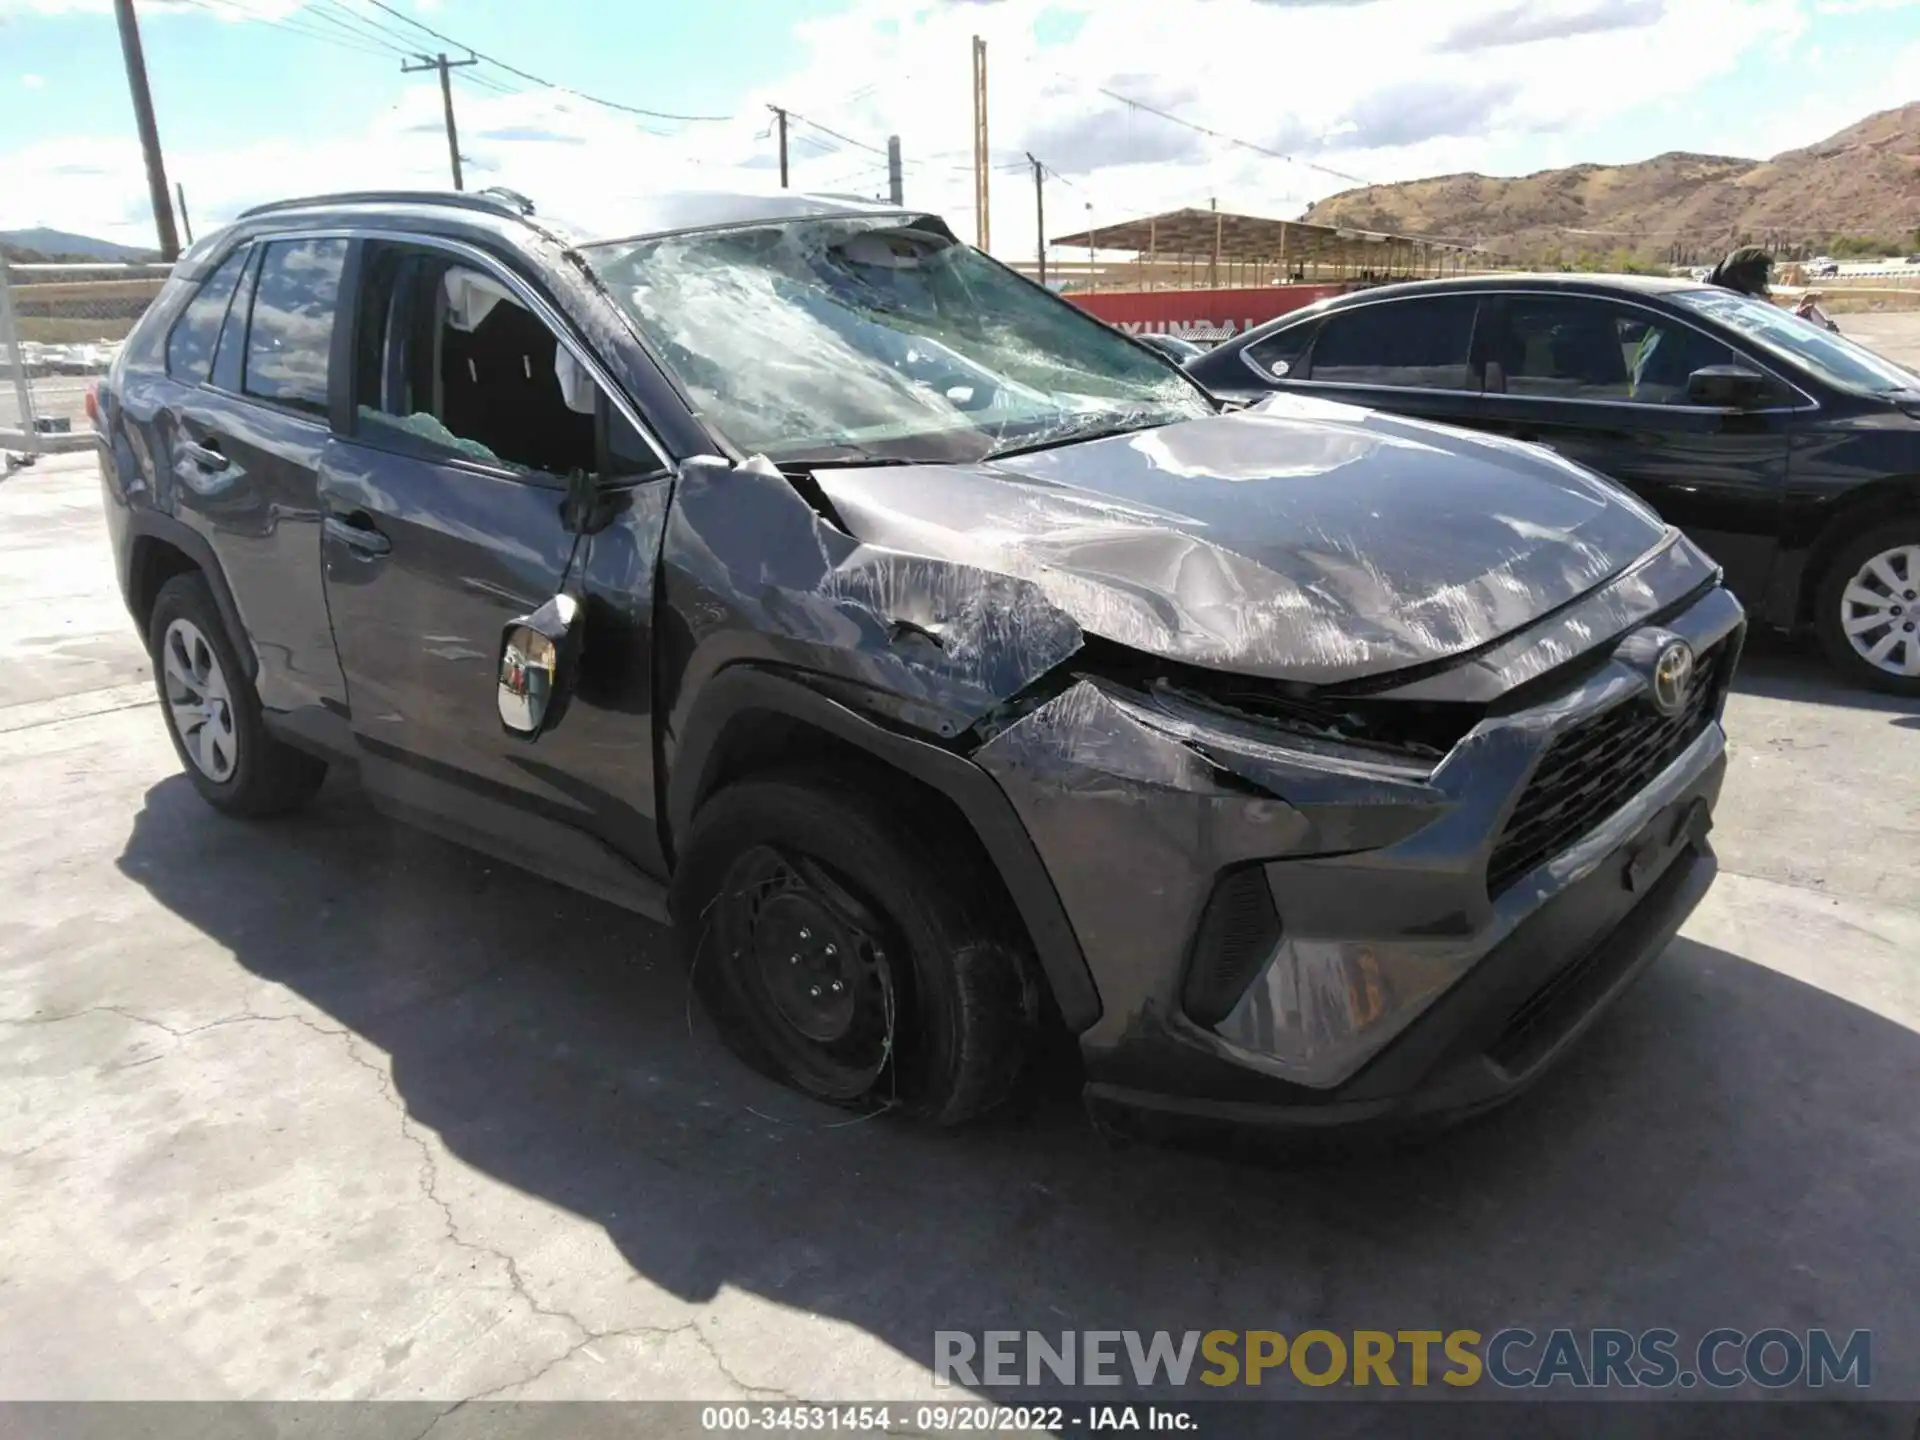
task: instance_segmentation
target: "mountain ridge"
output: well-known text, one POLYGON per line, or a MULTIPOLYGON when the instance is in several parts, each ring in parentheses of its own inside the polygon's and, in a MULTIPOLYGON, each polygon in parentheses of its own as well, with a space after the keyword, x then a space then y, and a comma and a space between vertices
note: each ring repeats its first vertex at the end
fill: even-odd
POLYGON ((1761 160, 1678 150, 1619 166, 1588 162, 1506 178, 1463 172, 1340 192, 1312 204, 1302 218, 1311 222, 1467 241, 1514 260, 1569 260, 1583 252, 1655 260, 1684 255, 1709 258, 1746 241, 1818 249, 1843 236, 1877 237, 1900 249, 1920 247, 1920 101, 1871 115, 1820 141, 1761 160))

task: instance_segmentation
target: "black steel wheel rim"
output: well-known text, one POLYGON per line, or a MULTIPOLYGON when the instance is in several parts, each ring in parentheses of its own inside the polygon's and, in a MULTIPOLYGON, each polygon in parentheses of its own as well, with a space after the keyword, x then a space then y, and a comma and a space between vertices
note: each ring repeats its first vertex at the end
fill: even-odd
POLYGON ((761 845, 745 850, 730 867, 713 910, 716 937, 761 1038, 799 1085, 824 1098, 848 1101, 868 1094, 891 1064, 899 1014, 897 993, 883 919, 847 883, 815 858, 761 845))

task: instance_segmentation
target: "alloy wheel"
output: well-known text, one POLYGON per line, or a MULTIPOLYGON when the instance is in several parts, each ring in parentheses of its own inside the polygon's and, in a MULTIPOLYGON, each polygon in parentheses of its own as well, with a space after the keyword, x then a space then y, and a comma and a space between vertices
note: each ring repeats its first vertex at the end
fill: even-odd
POLYGON ((1904 545, 1888 549, 1866 560, 1841 593, 1841 628, 1854 652, 1884 674, 1905 678, 1920 677, 1920 545, 1904 545))
POLYGON ((190 619, 175 618, 163 635, 161 661, 166 701, 172 724, 189 760, 201 774, 218 784, 232 778, 237 761, 238 745, 229 686, 215 650, 203 632, 190 619))

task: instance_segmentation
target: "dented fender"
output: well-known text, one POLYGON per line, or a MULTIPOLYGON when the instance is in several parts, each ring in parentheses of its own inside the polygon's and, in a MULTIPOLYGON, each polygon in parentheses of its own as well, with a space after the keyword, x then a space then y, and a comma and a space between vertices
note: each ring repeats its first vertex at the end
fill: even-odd
POLYGON ((758 458, 736 467, 716 458, 699 457, 682 466, 663 543, 664 603, 683 625, 687 650, 668 671, 694 687, 729 663, 750 657, 848 684, 873 712, 913 730, 950 740, 1077 652, 1083 643, 1079 625, 1031 582, 987 569, 861 542, 833 526, 776 468, 758 458))

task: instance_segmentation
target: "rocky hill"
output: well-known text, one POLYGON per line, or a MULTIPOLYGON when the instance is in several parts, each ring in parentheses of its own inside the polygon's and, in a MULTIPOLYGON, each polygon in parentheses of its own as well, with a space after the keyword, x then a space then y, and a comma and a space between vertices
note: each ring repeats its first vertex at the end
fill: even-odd
POLYGON ((1827 249, 1842 237, 1876 238, 1898 249, 1920 248, 1913 233, 1920 224, 1920 102, 1871 116, 1819 143, 1762 161, 1676 152, 1626 166, 1581 165, 1514 178, 1459 174, 1340 192, 1311 206, 1306 221, 1472 241, 1516 260, 1570 260, 1582 252, 1667 259, 1677 251, 1707 259, 1746 239, 1786 248, 1827 249))

